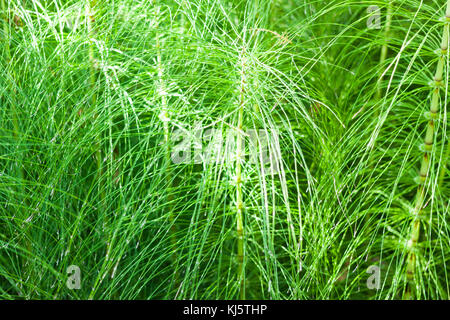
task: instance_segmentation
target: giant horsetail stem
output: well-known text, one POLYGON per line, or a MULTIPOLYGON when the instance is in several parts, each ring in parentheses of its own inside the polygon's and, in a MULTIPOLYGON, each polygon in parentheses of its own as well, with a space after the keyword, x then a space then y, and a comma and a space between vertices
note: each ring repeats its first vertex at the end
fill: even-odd
MULTIPOLYGON (((94 45, 94 38, 96 33, 95 26, 96 18, 97 0, 87 0, 86 5, 86 16, 85 18, 87 30, 88 44, 88 54, 89 76, 89 89, 91 92, 91 110, 93 110, 93 120, 97 119, 98 115, 95 109, 97 102, 97 92, 96 94, 97 76, 96 63, 94 45)), ((100 196, 100 203, 99 208, 103 208, 105 195, 102 189, 101 181, 103 168, 102 167, 102 155, 100 143, 98 140, 94 142, 94 149, 97 168, 98 188, 100 196)), ((89 295, 89 299, 92 299, 99 283, 100 283, 100 272, 89 295)), ((106 253, 108 257, 111 247, 107 244, 106 253)), ((105 223, 104 219, 102 223, 105 223)), ((81 114, 82 110, 79 111, 81 114)))
POLYGON ((426 191, 425 184, 429 175, 431 165, 430 152, 432 151, 435 134, 435 123, 438 118, 439 108, 440 88, 444 82, 443 75, 445 61, 448 51, 449 30, 450 16, 450 0, 447 3, 443 34, 439 51, 439 58, 433 82, 433 89, 430 107, 429 116, 423 148, 424 152, 420 168, 418 179, 419 184, 413 209, 413 219, 410 236, 408 243, 409 251, 406 262, 406 278, 407 282, 404 294, 402 299, 411 299, 415 298, 415 286, 416 262, 417 260, 416 249, 420 234, 420 216, 426 197, 426 191))
MULTIPOLYGON (((89 41, 88 57, 89 61, 89 76, 90 90, 92 90, 91 104, 91 108, 94 109, 97 102, 97 95, 95 91, 96 84, 97 80, 96 71, 96 63, 94 51, 94 45, 93 40, 95 33, 94 24, 96 20, 95 17, 95 13, 97 2, 97 0, 88 0, 86 8, 87 17, 86 18, 87 29, 89 41)), ((97 164, 97 173, 99 178, 101 178, 102 172, 102 155, 99 142, 95 142, 95 156, 97 164)), ((94 115, 94 120, 99 115, 95 112, 94 115)))
MULTIPOLYGON (((32 258, 32 254, 33 248, 32 244, 29 240, 30 231, 28 230, 30 225, 26 225, 25 222, 33 215, 22 208, 21 209, 20 227, 26 230, 23 240, 26 251, 24 258, 24 273, 31 278, 31 275, 34 271, 34 267, 30 261, 32 258)), ((6 72, 13 80, 15 82, 17 78, 14 70, 12 67, 10 42, 11 42, 10 36, 9 15, 10 7, 5 5, 5 1, 1 0, 1 10, 4 17, 0 17, 3 21, 3 30, 5 38, 6 48, 5 52, 7 65, 6 72)), ((22 134, 19 125, 19 115, 16 106, 16 102, 14 98, 10 103, 13 129, 13 138, 17 141, 17 145, 21 145, 22 134)), ((16 168, 18 176, 20 181, 25 181, 25 171, 21 164, 23 157, 22 151, 18 153, 19 160, 17 161, 18 165, 16 168)), ((27 198, 25 194, 25 189, 23 184, 19 184, 17 189, 19 200, 23 203, 27 203, 27 198)), ((10 90, 14 93, 13 96, 16 96, 16 89, 12 85, 10 90)))
POLYGON ((3 21, 3 31, 5 35, 6 39, 5 38, 6 48, 6 56, 9 63, 10 55, 10 47, 9 34, 8 17, 7 6, 6 8, 5 1, 3 0, 1 0, 1 6, 2 14, 4 15, 2 19, 3 21))
POLYGON ((243 142, 242 132, 243 128, 244 112, 245 98, 246 76, 245 67, 246 69, 245 52, 245 48, 243 48, 241 55, 240 88, 239 86, 238 117, 236 156, 236 209, 237 231, 237 247, 238 269, 238 276, 240 283, 240 288, 239 295, 241 300, 245 300, 245 279, 244 250, 244 239, 243 216, 244 204, 242 190, 242 172, 241 163, 243 160, 242 148, 243 142))
POLYGON ((445 176, 446 176, 448 159, 450 155, 450 141, 447 141, 447 148, 444 157, 443 156, 443 161, 441 165, 438 183, 438 187, 440 188, 442 187, 445 176))
MULTIPOLYGON (((165 150, 165 161, 167 166, 170 167, 171 157, 171 142, 169 122, 169 117, 168 104, 166 94, 166 84, 164 78, 164 72, 161 48, 161 34, 159 31, 159 21, 161 13, 161 5, 158 0, 152 2, 153 5, 156 5, 155 12, 156 26, 155 47, 156 51, 157 69, 158 85, 157 90, 161 103, 161 111, 160 118, 163 123, 164 140, 165 150)), ((172 174, 168 167, 166 171, 167 186, 166 193, 167 208, 169 212, 169 220, 171 225, 170 232, 170 239, 173 251, 171 257, 172 262, 175 267, 174 278, 174 285, 179 286, 179 273, 176 267, 178 259, 178 255, 176 250, 177 246, 177 239, 176 234, 177 230, 175 218, 173 211, 172 200, 173 202, 172 187, 172 174)))
MULTIPOLYGON (((391 25, 392 19, 392 4, 393 0, 390 0, 388 4, 386 16, 386 20, 384 28, 384 42, 381 48, 379 66, 383 66, 387 57, 388 49, 388 45, 390 34, 391 25)), ((375 97, 376 101, 380 101, 382 94, 382 89, 381 84, 383 80, 383 73, 381 70, 377 83, 377 89, 375 97)))

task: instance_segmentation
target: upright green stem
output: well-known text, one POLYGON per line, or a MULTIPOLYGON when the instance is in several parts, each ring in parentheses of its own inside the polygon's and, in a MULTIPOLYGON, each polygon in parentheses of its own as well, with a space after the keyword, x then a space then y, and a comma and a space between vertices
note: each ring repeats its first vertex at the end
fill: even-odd
MULTIPOLYGON (((88 52, 89 78, 89 92, 92 94, 91 99, 91 107, 94 113, 92 118, 96 120, 98 116, 97 111, 95 110, 97 102, 96 84, 97 78, 94 41, 93 40, 96 32, 95 27, 96 18, 97 0, 87 0, 86 9, 86 22, 89 44, 88 52)), ((100 201, 99 208, 103 208, 105 198, 101 183, 103 167, 102 166, 102 154, 99 140, 94 143, 94 149, 97 167, 98 188, 100 195, 100 201)), ((89 296, 89 299, 92 299, 97 289, 97 286, 101 280, 101 273, 100 271, 89 296)), ((107 258, 110 254, 111 247, 107 243, 106 254, 107 258)), ((103 219, 103 224, 105 224, 105 212, 101 212, 103 219)), ((106 263, 106 258, 102 268, 106 263)))
MULTIPOLYGON (((388 2, 388 4, 386 16, 386 22, 384 28, 384 41, 380 54, 380 60, 379 64, 381 68, 384 64, 387 56, 388 49, 388 45, 390 34, 391 25, 392 17, 392 0, 388 2)), ((377 89, 375 97, 376 101, 380 101, 382 94, 382 88, 381 84, 383 79, 383 73, 381 70, 377 83, 377 89)))
POLYGON ((171 153, 169 142, 170 144, 170 136, 168 120, 168 109, 167 98, 165 94, 165 83, 163 77, 163 72, 161 52, 160 37, 158 33, 156 36, 157 66, 159 86, 158 90, 160 91, 161 104, 162 110, 160 118, 163 120, 164 140, 166 147, 166 160, 170 161, 170 151, 171 153))
POLYGON ((181 32, 184 38, 184 34, 186 34, 190 27, 190 22, 188 18, 188 14, 187 14, 190 10, 190 6, 188 2, 189 1, 183 0, 181 6, 182 10, 183 8, 184 13, 181 14, 181 24, 182 30, 181 32))
MULTIPOLYGON (((96 0, 89 0, 88 5, 88 11, 87 24, 89 40, 89 57, 90 79, 90 83, 91 87, 95 86, 96 79, 95 72, 94 44, 92 40, 94 35, 94 30, 95 16, 94 11, 96 4, 96 0)), ((96 96, 94 93, 92 97, 92 102, 96 104, 96 96)))
MULTIPOLYGON (((18 113, 15 104, 16 89, 14 89, 16 78, 13 68, 10 68, 12 62, 11 59, 10 36, 9 19, 9 8, 6 7, 4 0, 1 0, 1 8, 3 16, 2 18, 3 24, 3 30, 5 37, 5 45, 6 61, 7 65, 6 70, 6 74, 10 76, 10 79, 13 83, 10 88, 12 93, 11 102, 11 112, 13 128, 13 136, 16 141, 17 147, 20 148, 21 144, 21 137, 18 113)), ((34 269, 31 261, 32 253, 32 244, 29 239, 30 233, 29 227, 32 226, 25 223, 31 213, 26 211, 25 209, 21 209, 20 228, 24 230, 24 237, 23 242, 27 252, 24 254, 24 272, 30 280, 29 281, 32 286, 33 277, 32 274, 34 269)), ((18 176, 18 198, 22 203, 26 201, 24 184, 25 174, 24 170, 22 166, 23 160, 22 152, 21 149, 18 153, 17 166, 16 172, 18 176)), ((20 208, 24 208, 27 207, 23 204, 20 208)))
POLYGON ((440 55, 434 78, 434 85, 429 114, 429 118, 424 143, 424 151, 419 174, 419 185, 414 205, 413 219, 409 241, 408 242, 409 252, 406 263, 406 276, 407 282, 406 289, 402 299, 415 299, 415 286, 416 263, 417 257, 416 253, 418 240, 420 235, 420 216, 426 197, 426 190, 425 186, 431 168, 430 161, 430 153, 433 147, 435 132, 435 123, 438 118, 439 112, 440 87, 444 84, 443 73, 448 48, 450 13, 450 0, 448 0, 446 14, 444 29, 440 50, 440 55))
POLYGON ((242 184, 242 169, 241 164, 243 160, 243 139, 242 135, 244 115, 245 91, 246 82, 245 75, 245 51, 243 51, 241 70, 240 89, 239 88, 240 95, 238 105, 238 116, 236 154, 236 209, 237 231, 237 247, 238 269, 238 278, 240 282, 240 299, 245 300, 245 277, 244 254, 244 239, 243 216, 244 205, 243 201, 242 184))
MULTIPOLYGON (((10 41, 10 36, 9 38, 10 31, 8 22, 9 16, 4 0, 1 0, 1 7, 3 15, 3 31, 5 35, 6 59, 7 66, 6 67, 6 73, 11 76, 11 80, 15 81, 15 76, 14 71, 11 67, 11 71, 9 71, 11 62, 10 41)), ((14 138, 18 141, 18 146, 20 146, 20 131, 18 119, 18 114, 15 105, 15 101, 11 101, 11 109, 13 128, 13 134, 14 138)), ((19 178, 22 183, 24 176, 23 168, 21 166, 22 161, 18 161, 19 168, 18 171, 19 178)), ((16 97, 15 96, 15 91, 14 84, 10 87, 13 92, 12 98, 16 97)))
POLYGON ((447 149, 445 155, 444 155, 440 171, 438 183, 439 189, 442 185, 446 174, 447 167, 447 164, 450 153, 450 142, 447 142, 447 149))
MULTIPOLYGON (((95 15, 94 11, 96 7, 97 1, 95 0, 88 0, 87 10, 88 12, 87 23, 89 42, 89 69, 90 87, 92 95, 91 100, 92 108, 95 108, 97 101, 97 96, 95 91, 96 81, 97 81, 96 74, 96 68, 94 52, 94 47, 93 38, 95 33, 94 31, 95 15)), ((97 164, 98 174, 101 178, 102 166, 102 158, 100 146, 97 143, 95 153, 97 164)), ((95 112, 94 119, 97 115, 95 112)))
POLYGON ((172 256, 172 260, 175 267, 174 281, 176 287, 178 284, 179 276, 177 268, 177 263, 178 259, 176 250, 177 246, 176 229, 175 219, 171 203, 173 199, 171 191, 172 187, 172 175, 169 169, 171 160, 171 147, 169 121, 169 115, 168 104, 166 94, 166 85, 164 79, 164 71, 162 61, 160 32, 158 32, 161 6, 157 3, 158 5, 156 9, 156 45, 157 63, 158 87, 158 94, 161 100, 161 110, 160 119, 162 120, 163 124, 165 151, 165 162, 168 167, 166 171, 167 187, 167 201, 169 213, 169 219, 171 224, 170 235, 170 239, 172 246, 173 253, 172 256))
POLYGON ((5 44, 6 52, 6 56, 9 63, 10 57, 10 50, 9 35, 8 16, 7 9, 4 0, 1 0, 1 6, 2 12, 4 16, 2 20, 3 20, 3 30, 6 37, 6 46, 5 44))

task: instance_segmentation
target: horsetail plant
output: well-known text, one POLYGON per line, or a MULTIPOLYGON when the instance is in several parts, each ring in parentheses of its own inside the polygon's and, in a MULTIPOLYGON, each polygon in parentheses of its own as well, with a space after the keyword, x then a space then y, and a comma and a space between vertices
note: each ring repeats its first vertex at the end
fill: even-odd
POLYGON ((439 118, 440 88, 445 85, 445 81, 443 77, 445 63, 448 52, 450 14, 450 0, 446 2, 447 4, 444 20, 444 28, 440 47, 438 51, 439 56, 435 74, 432 83, 432 93, 430 109, 426 114, 428 121, 424 143, 422 147, 424 153, 421 163, 419 174, 417 178, 419 184, 413 207, 411 232, 408 242, 408 247, 409 251, 406 262, 406 273, 407 285, 404 293, 403 298, 408 300, 416 298, 416 274, 418 250, 417 246, 420 234, 421 215, 426 199, 427 192, 426 185, 429 176, 432 169, 431 162, 431 155, 435 138, 436 123, 439 118))
POLYGON ((374 299, 447 299, 450 295, 449 259, 450 253, 448 157, 448 118, 444 103, 450 6, 448 1, 443 37, 434 21, 436 0, 381 1, 181 0, 51 0, 0 0, 0 64, 4 70, 0 77, 0 299, 374 299), (367 28, 367 5, 378 4, 384 12, 384 30, 367 28), (78 266, 81 271, 80 289, 67 287, 67 266, 78 266), (432 91, 424 87, 424 72, 437 61, 432 91), (425 133, 418 115, 424 103, 430 103, 425 133), (419 186, 410 182, 416 175, 416 157, 420 157, 419 186), (439 60, 430 57, 435 42, 441 43, 439 60), (367 270, 380 269, 380 281, 376 285, 367 270), (419 154, 414 153, 416 140, 426 134, 419 154), (78 15, 83 23, 67 24, 65 19, 78 15))
POLYGON ((16 106, 17 100, 17 80, 13 66, 14 62, 11 56, 11 31, 10 24, 11 18, 10 5, 6 6, 4 0, 1 0, 2 20, 4 37, 6 63, 7 63, 5 75, 11 80, 11 85, 7 86, 7 90, 10 90, 11 94, 9 104, 11 109, 12 127, 13 139, 17 145, 17 161, 15 166, 18 180, 17 187, 18 198, 21 202, 18 214, 15 218, 18 222, 17 225, 24 230, 22 237, 22 241, 25 249, 22 258, 23 262, 22 266, 25 277, 32 279, 34 271, 33 252, 33 246, 29 239, 31 227, 30 221, 32 220, 33 214, 25 210, 27 201, 25 183, 26 176, 22 164, 24 157, 22 147, 23 143, 22 141, 23 137, 20 129, 19 114, 16 106))
MULTIPOLYGON (((92 96, 90 101, 92 110, 95 110, 97 103, 97 90, 96 86, 97 80, 97 63, 95 55, 95 51, 94 38, 96 34, 96 29, 95 24, 96 20, 97 0, 87 0, 86 7, 86 21, 88 40, 88 54, 89 76, 89 88, 92 96)), ((101 190, 101 184, 103 166, 101 144, 97 141, 94 145, 95 151, 95 157, 97 166, 98 182, 98 186, 101 190)), ((96 121, 99 114, 94 113, 93 120, 96 121)), ((103 195, 103 190, 99 192, 103 195)), ((103 196, 102 196, 100 201, 103 201, 103 196)), ((83 111, 80 110, 80 116, 83 111)))
POLYGON ((10 49, 9 30, 9 25, 8 27, 9 19, 9 7, 7 8, 5 4, 5 0, 1 0, 2 17, 2 21, 3 31, 5 39, 4 38, 5 44, 5 48, 7 60, 8 63, 10 60, 10 49))
POLYGON ((245 103, 246 83, 247 85, 246 72, 246 66, 245 47, 243 47, 240 58, 240 82, 239 91, 238 110, 237 108, 238 116, 237 132, 236 139, 237 139, 236 146, 236 222, 237 240, 238 280, 240 283, 240 287, 239 296, 241 300, 245 299, 245 256, 244 233, 243 213, 245 208, 243 198, 243 194, 242 185, 243 181, 242 172, 242 164, 244 159, 243 148, 243 127, 245 103))
MULTIPOLYGON (((159 117, 163 125, 163 129, 165 152, 166 177, 167 181, 166 203, 169 216, 169 221, 171 225, 170 232, 170 236, 173 253, 171 257, 173 265, 176 265, 178 258, 176 251, 176 234, 177 230, 176 226, 176 222, 172 206, 173 198, 171 191, 172 186, 171 161, 171 137, 169 123, 170 122, 167 95, 167 88, 164 77, 164 72, 161 49, 162 35, 160 29, 160 21, 162 17, 161 6, 159 0, 156 0, 152 3, 155 7, 155 30, 156 32, 155 41, 157 71, 157 96, 160 102, 161 110, 159 117)), ((177 270, 174 275, 174 285, 178 287, 179 276, 177 270)))
POLYGON ((438 187, 442 187, 444 180, 445 177, 447 173, 448 160, 450 156, 450 141, 447 141, 447 146, 444 157, 443 158, 443 162, 441 165, 439 177, 438 187))
MULTIPOLYGON (((388 48, 392 18, 392 14, 393 0, 389 0, 387 6, 386 18, 384 28, 384 37, 383 44, 380 51, 380 59, 379 63, 380 67, 383 67, 387 57, 388 52, 388 48)), ((375 100, 378 101, 382 98, 382 83, 384 75, 383 69, 381 69, 379 77, 377 82, 377 86, 375 100)))

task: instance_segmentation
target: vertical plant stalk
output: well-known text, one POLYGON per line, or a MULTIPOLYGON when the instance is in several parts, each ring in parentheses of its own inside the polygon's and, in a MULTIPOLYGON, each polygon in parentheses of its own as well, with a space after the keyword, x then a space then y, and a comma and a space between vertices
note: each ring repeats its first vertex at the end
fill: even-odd
POLYGON ((161 113, 159 118, 161 119, 163 123, 165 154, 165 162, 168 167, 166 170, 167 188, 167 194, 166 199, 168 206, 169 214, 169 218, 171 226, 170 231, 170 239, 173 251, 171 258, 174 265, 175 266, 174 281, 175 286, 178 286, 179 279, 179 275, 177 267, 178 256, 176 251, 177 245, 177 241, 176 234, 177 230, 173 210, 171 203, 173 199, 173 196, 171 192, 172 186, 172 175, 169 169, 171 161, 171 140, 169 124, 169 113, 166 92, 166 85, 164 79, 164 71, 162 63, 161 42, 161 34, 158 32, 161 7, 157 2, 156 15, 156 51, 157 57, 158 95, 161 100, 161 113))
POLYGON ((6 39, 5 40, 6 48, 6 52, 7 62, 9 63, 11 55, 10 52, 9 30, 8 19, 9 21, 9 15, 7 11, 6 5, 4 0, 1 0, 1 6, 3 18, 3 31, 5 35, 6 39))
MULTIPOLYGON (((376 85, 376 91, 374 97, 374 108, 381 99, 383 95, 383 91, 382 86, 384 72, 383 69, 387 56, 388 52, 388 46, 389 42, 391 25, 392 21, 392 12, 393 0, 388 0, 387 10, 386 15, 386 21, 384 27, 384 41, 380 51, 380 59, 378 64, 381 69, 379 73, 376 85)), ((377 121, 381 111, 379 110, 382 108, 382 104, 380 102, 379 108, 376 109, 373 114, 377 121)), ((366 225, 368 224, 370 219, 371 215, 366 215, 364 219, 366 225)), ((376 164, 372 163, 371 155, 368 160, 369 166, 373 169, 374 165, 376 164)), ((376 140, 372 148, 375 150, 376 140)))
POLYGON ((445 154, 443 158, 442 165, 440 171, 438 183, 438 187, 441 188, 443 184, 444 179, 446 174, 447 166, 448 159, 450 154, 450 142, 447 142, 447 149, 445 154))
POLYGON ((440 87, 444 84, 443 74, 445 62, 445 58, 448 50, 450 11, 450 0, 448 0, 447 5, 444 29, 440 49, 440 55, 434 78, 434 83, 429 114, 429 118, 424 143, 424 152, 418 177, 419 183, 413 209, 413 219, 410 236, 408 242, 409 252, 406 263, 406 275, 407 283, 403 298, 408 300, 415 298, 415 288, 416 268, 417 254, 416 256, 417 245, 420 234, 420 216, 426 197, 426 190, 425 186, 431 168, 430 161, 435 135, 435 123, 438 118, 439 112, 440 87))
MULTIPOLYGON (((96 66, 94 41, 93 40, 96 32, 95 27, 96 18, 97 0, 87 0, 86 7, 86 21, 88 41, 89 45, 88 50, 89 82, 89 92, 92 94, 91 99, 91 107, 93 111, 93 121, 97 119, 98 115, 95 109, 97 102, 96 83, 97 81, 96 66)), ((102 189, 101 181, 103 168, 102 167, 102 153, 99 141, 94 141, 94 148, 95 156, 97 167, 98 188, 100 195, 100 200, 99 209, 105 213, 102 209, 103 208, 105 195, 102 189)), ((103 280, 104 276, 102 278, 100 271, 97 278, 95 281, 89 296, 90 301, 94 297, 98 284, 103 280)), ((110 241, 105 241, 107 242, 105 263, 103 263, 102 270, 110 254, 111 247, 109 246, 110 241)), ((106 222, 103 214, 103 226, 106 222)), ((79 112, 80 116, 83 111, 82 109, 79 112)))
POLYGON ((188 13, 190 12, 190 5, 188 1, 184 0, 183 0, 180 6, 180 10, 181 8, 183 12, 181 14, 181 32, 183 39, 185 36, 185 34, 187 34, 191 26, 188 13))
MULTIPOLYGON (((390 0, 388 4, 386 16, 386 22, 384 28, 384 42, 382 47, 381 48, 379 66, 383 66, 387 57, 388 49, 388 45, 390 34, 391 25, 392 19, 392 1, 394 0, 390 0)), ((383 73, 381 70, 377 83, 377 90, 375 96, 375 100, 378 101, 381 99, 383 92, 381 85, 381 84, 383 80, 383 73)))
POLYGON ((168 114, 168 106, 166 94, 165 89, 165 83, 163 78, 163 74, 162 59, 161 50, 160 35, 157 33, 156 38, 157 65, 159 87, 158 88, 159 94, 161 101, 161 114, 160 118, 161 118, 163 122, 164 140, 166 148, 165 158, 170 163, 170 154, 171 152, 169 142, 170 144, 170 138, 169 125, 167 120, 169 119, 168 114))
MULTIPOLYGON (((92 108, 95 108, 97 101, 97 95, 95 90, 97 78, 96 75, 96 64, 94 52, 94 47, 93 38, 95 33, 94 29, 95 17, 95 11, 97 0, 88 0, 87 11, 87 23, 89 42, 89 51, 88 55, 89 63, 89 72, 90 90, 92 94, 91 100, 92 108)), ((100 180, 102 173, 102 156, 100 146, 98 142, 95 145, 95 157, 97 162, 98 176, 100 180)), ((94 114, 94 120, 98 116, 96 112, 94 114)))
MULTIPOLYGON (((9 15, 9 13, 4 1, 5 0, 1 0, 1 6, 3 17, 3 32, 5 36, 6 58, 7 67, 6 70, 6 75, 10 74, 12 80, 15 81, 15 77, 13 68, 9 73, 9 67, 11 63, 10 40, 9 15)), ((14 100, 11 104, 11 109, 13 128, 13 135, 16 140, 18 145, 20 145, 20 132, 18 120, 18 116, 14 100)), ((24 173, 21 165, 21 161, 17 161, 19 162, 18 176, 19 174, 20 181, 23 181, 24 173)), ((15 94, 14 83, 11 87, 11 91, 15 94)))
POLYGON ((245 77, 245 57, 244 59, 245 50, 243 50, 241 61, 241 75, 239 92, 238 113, 237 137, 236 150, 236 219, 237 223, 236 227, 237 233, 237 247, 238 269, 238 277, 240 284, 239 296, 241 300, 245 300, 245 276, 244 253, 244 237, 243 214, 244 207, 242 187, 242 169, 241 164, 243 160, 243 138, 242 134, 244 115, 245 91, 246 80, 245 77))
MULTIPOLYGON (((9 17, 9 8, 6 7, 4 0, 1 0, 1 7, 3 15, 3 31, 5 35, 6 59, 7 64, 6 73, 8 76, 9 74, 14 83, 16 76, 15 78, 14 70, 9 71, 9 67, 11 64, 10 38, 9 17)), ((13 127, 13 134, 14 138, 17 142, 17 145, 20 146, 21 142, 19 125, 18 118, 18 114, 15 105, 15 100, 11 104, 11 111, 13 127)), ((23 181, 24 177, 24 171, 22 165, 21 152, 19 152, 19 157, 17 173, 21 182, 23 181)), ((16 94, 14 84, 10 86, 13 93, 14 98, 16 94)), ((23 188, 18 192, 22 194, 20 197, 23 202, 23 188)))
MULTIPOLYGON (((90 78, 90 82, 91 88, 95 87, 96 78, 95 71, 94 45, 92 40, 94 35, 95 12, 94 12, 96 4, 96 0, 89 0, 87 9, 88 13, 87 19, 87 23, 89 42, 89 58, 90 78)), ((92 102, 95 103, 97 98, 95 93, 92 97, 92 102)))
MULTIPOLYGON (((24 221, 28 221, 28 215, 33 215, 24 209, 23 208, 20 216, 21 222, 19 229, 23 229, 23 243, 26 251, 23 257, 24 259, 24 272, 28 277, 29 282, 33 281, 33 272, 34 268, 32 262, 32 244, 29 238, 30 233, 29 229, 30 225, 26 225, 24 221)), ((16 77, 13 69, 8 69, 11 64, 10 35, 9 20, 9 7, 7 8, 4 0, 1 0, 1 8, 3 16, 2 18, 3 22, 3 32, 5 36, 6 58, 7 65, 6 74, 9 75, 13 83, 10 88, 13 94, 13 100, 16 95, 16 91, 14 87, 14 84, 16 77)), ((22 151, 18 152, 17 169, 17 173, 19 181, 18 191, 19 195, 19 199, 23 204, 26 200, 25 193, 25 189, 23 185, 25 177, 25 173, 22 164, 23 157, 22 156, 22 151)), ((21 135, 19 125, 17 109, 16 110, 15 101, 11 101, 11 112, 13 128, 13 136, 16 141, 17 147, 19 148, 21 144, 21 135)), ((21 208, 27 207, 24 204, 21 208)))
MULTIPOLYGON (((97 103, 97 65, 97 61, 95 57, 95 46, 93 40, 97 32, 95 27, 96 17, 96 10, 98 10, 98 0, 88 0, 87 11, 87 25, 89 41, 89 50, 88 54, 89 64, 89 88, 92 95, 91 98, 91 106, 93 110, 93 120, 95 121, 98 117, 97 109, 95 110, 97 103)), ((102 185, 103 171, 103 167, 101 143, 101 139, 94 142, 94 149, 97 168, 98 187, 100 199, 99 209, 104 213, 105 199, 105 192, 102 185)), ((102 224, 106 224, 106 219, 104 219, 102 224)), ((107 250, 110 250, 109 246, 107 250)))

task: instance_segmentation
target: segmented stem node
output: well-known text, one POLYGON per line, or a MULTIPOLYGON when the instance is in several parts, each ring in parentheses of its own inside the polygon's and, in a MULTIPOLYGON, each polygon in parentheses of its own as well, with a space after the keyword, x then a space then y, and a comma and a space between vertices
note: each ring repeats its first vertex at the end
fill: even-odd
POLYGON ((423 156, 419 173, 415 181, 419 183, 414 207, 410 238, 408 242, 408 248, 409 252, 406 261, 406 275, 407 283, 403 297, 403 299, 412 299, 415 295, 415 274, 417 259, 416 252, 420 234, 420 221, 419 217, 421 213, 425 199, 425 184, 431 168, 430 160, 435 136, 435 121, 438 117, 439 109, 440 88, 445 85, 443 78, 444 67, 445 63, 446 53, 448 48, 450 13, 450 0, 448 0, 444 28, 440 47, 441 55, 439 58, 434 77, 430 84, 433 89, 429 111, 425 115, 428 120, 427 128, 423 144, 421 144, 420 149, 423 153, 423 156))
POLYGON ((439 113, 434 111, 426 111, 424 114, 425 119, 428 120, 438 120, 439 118, 439 113))

